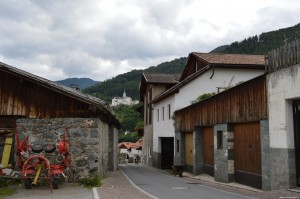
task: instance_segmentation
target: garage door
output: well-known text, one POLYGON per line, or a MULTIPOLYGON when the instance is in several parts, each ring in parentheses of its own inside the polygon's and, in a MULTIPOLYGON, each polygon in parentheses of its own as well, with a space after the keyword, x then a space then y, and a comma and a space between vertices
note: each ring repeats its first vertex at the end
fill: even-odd
POLYGON ((193 163, 193 134, 191 133, 186 133, 185 136, 185 164, 187 165, 191 165, 192 167, 193 163))
POLYGON ((204 169, 204 173, 206 173, 213 176, 214 174, 214 131, 213 127, 207 127, 203 128, 203 151, 204 169))
POLYGON ((255 123, 234 124, 234 139, 235 175, 235 180, 240 183, 257 188, 261 189, 262 185, 261 176, 261 157, 260 126, 259 122, 255 123))

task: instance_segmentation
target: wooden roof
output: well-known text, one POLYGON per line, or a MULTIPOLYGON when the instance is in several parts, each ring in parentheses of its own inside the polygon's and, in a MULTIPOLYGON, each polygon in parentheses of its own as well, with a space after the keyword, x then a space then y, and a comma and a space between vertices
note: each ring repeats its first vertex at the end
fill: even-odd
POLYGON ((106 102, 98 98, 88 95, 76 90, 69 87, 67 87, 57 83, 38 76, 22 70, 6 64, 1 62, 0 63, 0 72, 3 73, 7 73, 17 77, 21 78, 48 89, 61 94, 90 105, 95 108, 100 110, 109 117, 111 121, 113 121, 116 126, 120 126, 120 122, 119 121, 110 108, 106 102))
POLYGON ((140 93, 140 101, 143 101, 143 95, 146 91, 148 83, 149 84, 164 84, 173 85, 177 84, 180 78, 180 74, 161 74, 147 73, 143 73, 140 84, 140 89, 139 87, 140 93))
MULTIPOLYGON (((264 69, 265 67, 265 59, 264 55, 257 55, 237 54, 233 54, 213 53, 207 53, 193 52, 189 54, 187 62, 185 67, 180 78, 180 81, 182 81, 190 75, 192 68, 197 61, 198 66, 198 70, 200 70, 205 67, 208 66, 218 68, 230 68, 251 69, 264 69)), ((209 68, 207 67, 207 71, 209 68)))
POLYGON ((146 81, 146 82, 151 83, 163 83, 165 84, 172 83, 170 84, 174 83, 178 83, 179 79, 180 79, 180 75, 178 74, 150 74, 144 73, 143 75, 146 81))
POLYGON ((234 65, 232 64, 245 65, 263 65, 265 64, 264 55, 256 55, 236 54, 232 54, 212 53, 204 53, 194 52, 191 54, 193 54, 204 61, 205 61, 210 64, 227 64, 234 65))

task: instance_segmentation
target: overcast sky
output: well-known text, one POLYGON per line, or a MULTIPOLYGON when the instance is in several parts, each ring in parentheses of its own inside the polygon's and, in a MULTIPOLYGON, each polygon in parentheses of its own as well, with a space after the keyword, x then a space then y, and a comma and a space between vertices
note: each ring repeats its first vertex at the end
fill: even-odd
POLYGON ((86 77, 101 81, 135 69, 142 69, 181 57, 186 57, 191 52, 208 52, 221 45, 229 44, 235 41, 240 41, 250 36, 295 25, 300 23, 300 0, 164 0, 0 0, 0 61, 40 76, 54 81, 72 77, 86 77))

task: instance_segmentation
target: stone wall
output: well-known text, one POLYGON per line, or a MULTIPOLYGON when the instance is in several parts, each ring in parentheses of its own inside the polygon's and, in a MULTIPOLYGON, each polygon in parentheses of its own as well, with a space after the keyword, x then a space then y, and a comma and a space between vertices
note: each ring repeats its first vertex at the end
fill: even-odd
MULTIPOLYGON (((17 126, 24 126, 27 135, 31 144, 37 143, 42 144, 48 144, 57 143, 58 134, 63 135, 64 129, 67 128, 70 134, 71 140, 70 155, 71 153, 71 162, 70 171, 66 173, 69 177, 69 180, 73 181, 93 175, 96 172, 100 172, 100 174, 105 174, 108 170, 109 143, 113 142, 112 137, 109 137, 109 126, 97 118, 57 118, 53 119, 17 119, 17 126)), ((45 154, 51 161, 51 163, 56 163, 60 160, 55 160, 58 154, 57 150, 51 154, 45 154)), ((24 133, 20 133, 21 140, 25 137, 24 133)))
POLYGON ((214 173, 215 179, 216 181, 225 182, 233 182, 234 180, 234 144, 233 146, 234 140, 234 136, 232 126, 229 124, 219 124, 214 126, 214 158, 215 168, 214 173), (222 148, 218 148, 217 145, 218 141, 217 140, 217 135, 218 131, 222 132, 223 139, 222 137, 223 144, 222 142, 222 148))

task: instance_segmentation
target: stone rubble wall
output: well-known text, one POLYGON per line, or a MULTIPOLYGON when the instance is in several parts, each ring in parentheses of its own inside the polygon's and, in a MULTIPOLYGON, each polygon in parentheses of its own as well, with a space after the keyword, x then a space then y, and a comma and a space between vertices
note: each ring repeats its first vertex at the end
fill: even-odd
MULTIPOLYGON (((80 179, 93 176, 96 172, 100 172, 100 175, 105 175, 108 170, 108 165, 109 143, 113 141, 109 141, 109 125, 104 123, 99 118, 57 118, 53 119, 17 119, 17 126, 24 126, 26 133, 20 133, 20 138, 21 140, 28 136, 30 145, 37 143, 42 145, 49 144, 58 143, 58 133, 62 136, 65 128, 67 128, 70 134, 71 142, 70 152, 71 156, 71 165, 66 173, 70 181, 76 182, 80 179)), ((52 165, 63 159, 59 156, 58 149, 53 153, 49 154, 42 152, 42 155, 44 155, 50 160, 52 165)), ((30 155, 36 155, 32 151, 30 155)))

